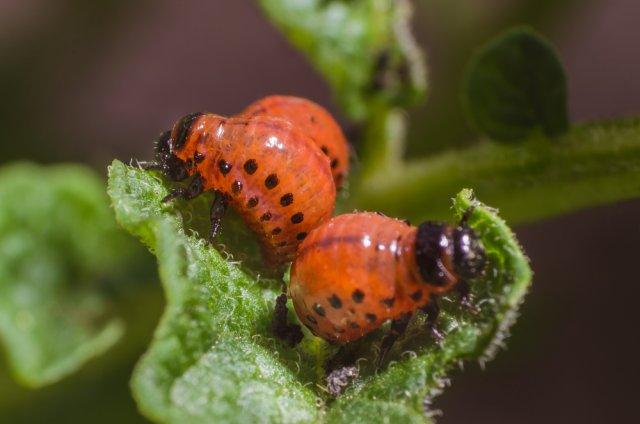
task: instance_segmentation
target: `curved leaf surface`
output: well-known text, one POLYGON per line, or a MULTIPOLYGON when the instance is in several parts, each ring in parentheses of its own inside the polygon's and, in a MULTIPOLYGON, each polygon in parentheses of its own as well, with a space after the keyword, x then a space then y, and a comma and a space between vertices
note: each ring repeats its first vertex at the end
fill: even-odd
MULTIPOLYGON (((527 261, 509 229, 493 210, 472 199, 470 191, 463 191, 456 199, 455 207, 458 218, 472 204, 475 208, 470 223, 480 234, 485 244, 490 263, 485 276, 472 289, 481 311, 477 316, 462 310, 454 296, 442 299, 443 312, 439 325, 447 335, 442 345, 435 344, 419 323, 420 316, 390 353, 392 364, 379 370, 373 368, 384 328, 340 350, 307 333, 302 343, 290 349, 270 335, 270 325, 275 297, 280 293, 280 282, 256 277, 251 270, 236 262, 225 260, 217 249, 206 245, 197 235, 185 233, 185 224, 189 225, 191 213, 175 214, 183 206, 160 203, 167 191, 161 180, 148 172, 126 166, 116 160, 111 167, 109 190, 119 222, 142 239, 156 255, 167 299, 167 306, 151 347, 138 366, 132 382, 135 396, 144 414, 159 422, 344 422, 387 422, 391 419, 407 422, 429 422, 424 410, 425 400, 439 390, 448 370, 462 359, 489 359, 499 339, 503 337, 530 282, 530 273, 527 261), (328 367, 338 366, 349 358, 359 358, 360 375, 336 401, 327 396, 324 380, 328 367)), ((199 213, 207 215, 204 206, 199 213)))

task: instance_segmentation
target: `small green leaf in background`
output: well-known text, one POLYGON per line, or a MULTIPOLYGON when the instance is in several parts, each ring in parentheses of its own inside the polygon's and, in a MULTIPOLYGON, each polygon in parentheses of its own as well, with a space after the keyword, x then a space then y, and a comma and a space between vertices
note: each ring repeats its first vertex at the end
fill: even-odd
POLYGON ((10 366, 17 379, 24 384, 34 387, 52 383, 75 371, 89 359, 102 353, 118 340, 123 330, 123 323, 114 315, 106 292, 111 291, 114 276, 140 248, 123 231, 117 228, 105 194, 104 183, 91 169, 75 165, 41 166, 25 163, 2 167, 0 171, 0 340, 4 346, 10 366))
MULTIPOLYGON (((422 327, 416 322, 390 353, 391 365, 376 372, 372 366, 384 329, 379 330, 348 346, 348 350, 364 360, 360 362, 360 377, 336 400, 330 399, 324 387, 325 363, 336 354, 337 348, 308 333, 302 343, 293 349, 274 339, 270 328, 275 298, 280 292, 280 282, 253 277, 236 262, 224 260, 218 251, 184 228, 183 220, 189 224, 191 214, 176 214, 180 204, 162 204, 161 199, 169 192, 163 182, 152 174, 114 161, 110 169, 109 191, 118 221, 139 238, 156 254, 167 299, 167 306, 150 348, 138 365, 132 381, 134 395, 142 412, 157 422, 298 423, 379 423, 395 419, 399 422, 429 422, 423 407, 424 401, 440 390, 447 371, 462 360, 474 359, 487 360, 493 355, 497 342, 504 336, 531 281, 528 264, 511 232, 493 210, 474 200, 470 191, 462 191, 455 200, 456 221, 470 205, 476 207, 469 222, 480 234, 486 248, 489 264, 485 278, 473 286, 473 294, 482 311, 475 316, 461 308, 455 296, 443 298, 439 326, 447 335, 442 345, 435 344, 422 327)), ((206 216, 207 208, 199 212, 206 216)))
POLYGON ((281 29, 292 44, 301 50, 329 83, 344 113, 354 120, 363 120, 371 117, 373 107, 379 102, 389 106, 410 106, 422 98, 426 90, 426 77, 422 54, 412 37, 409 25, 411 6, 409 0, 354 0, 350 1, 332 0, 259 0, 260 4, 271 21, 281 29))
POLYGON ((554 136, 569 130, 569 121, 567 111, 567 83, 562 65, 552 45, 541 36, 529 28, 520 27, 508 31, 492 41, 478 52, 469 65, 464 88, 464 94, 470 116, 480 132, 497 141, 512 142, 527 138, 537 133, 554 136))

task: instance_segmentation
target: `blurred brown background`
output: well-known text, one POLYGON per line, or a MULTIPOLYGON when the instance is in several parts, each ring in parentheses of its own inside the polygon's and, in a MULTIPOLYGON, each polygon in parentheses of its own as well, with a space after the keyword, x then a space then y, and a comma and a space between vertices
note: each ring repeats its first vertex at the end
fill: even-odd
MULTIPOLYGON (((98 0, 0 0, 0 163, 22 158, 43 162, 78 161, 88 163, 104 174, 111 159, 151 158, 154 137, 186 112, 203 110, 232 115, 257 98, 272 93, 292 94, 311 98, 336 112, 326 85, 297 51, 265 20, 254 1, 192 0, 98 0)), ((638 395, 640 344, 637 300, 639 295, 640 200, 593 210, 515 228, 536 272, 534 284, 508 345, 482 372, 476 364, 467 364, 465 373, 453 372, 453 385, 434 404, 445 412, 439 423, 640 422, 634 403, 638 395)), ((474 138, 464 121, 459 102, 460 75, 470 52, 508 24, 529 23, 554 41, 566 66, 570 83, 570 111, 574 121, 614 118, 640 113, 640 54, 640 3, 636 0, 415 0, 414 31, 426 50, 430 73, 430 96, 426 104, 410 113, 421 122, 411 127, 409 153, 414 156, 437 151, 446 144, 463 145, 474 138)), ((70 410, 88 399, 58 395, 53 387, 34 397, 42 408, 59 411, 63 423, 70 410)), ((131 369, 129 363, 119 379, 92 382, 112 392, 117 399, 130 397, 125 380, 131 369)), ((9 414, 13 422, 50 422, 48 418, 23 405, 9 414)), ((121 423, 141 421, 129 400, 120 418, 121 423)))

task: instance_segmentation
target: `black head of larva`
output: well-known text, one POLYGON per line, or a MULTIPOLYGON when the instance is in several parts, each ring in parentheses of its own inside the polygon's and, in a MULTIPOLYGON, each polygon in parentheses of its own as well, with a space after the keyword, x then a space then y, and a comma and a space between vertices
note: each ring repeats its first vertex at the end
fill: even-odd
POLYGON ((156 143, 156 160, 154 164, 154 169, 160 169, 166 175, 174 181, 183 181, 188 175, 187 164, 172 153, 173 151, 173 141, 171 137, 171 131, 166 131, 160 135, 156 143))
POLYGON ((159 155, 170 155, 171 151, 171 131, 169 130, 161 133, 156 143, 156 153, 159 157, 159 155))
POLYGON ((415 256, 418 269, 423 280, 429 284, 437 286, 444 286, 448 284, 448 279, 442 264, 443 249, 448 247, 449 241, 445 231, 445 224, 427 221, 418 226, 415 245, 415 256))
POLYGON ((195 121, 203 113, 194 113, 186 116, 179 120, 171 131, 167 131, 161 134, 156 144, 156 162, 160 169, 170 178, 174 181, 181 181, 188 177, 187 163, 177 157, 175 153, 183 147, 187 139, 192 126, 195 121))
POLYGON ((453 240, 453 259, 454 269, 458 275, 464 278, 472 278, 477 276, 483 271, 486 264, 486 254, 482 243, 477 234, 469 227, 463 225, 457 227, 453 232, 452 238, 453 240))
POLYGON ((452 255, 451 262, 453 266, 452 271, 461 278, 470 279, 478 276, 482 271, 486 263, 486 257, 484 248, 477 234, 464 223, 452 230, 451 226, 442 223, 432 222, 424 222, 417 229, 415 248, 416 262, 421 276, 426 283, 437 286, 445 286, 451 283, 448 273, 444 266, 444 256, 452 255))

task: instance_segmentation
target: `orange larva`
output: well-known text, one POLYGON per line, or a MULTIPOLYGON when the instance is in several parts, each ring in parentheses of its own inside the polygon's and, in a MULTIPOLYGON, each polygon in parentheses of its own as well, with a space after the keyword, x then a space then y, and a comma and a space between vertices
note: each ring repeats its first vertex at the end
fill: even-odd
POLYGON ((291 260, 299 244, 309 232, 329 219, 333 211, 336 192, 328 160, 318 146, 299 128, 287 120, 270 116, 239 117, 227 118, 213 114, 196 113, 186 116, 176 123, 172 130, 162 134, 157 144, 156 162, 144 165, 148 169, 159 169, 176 182, 192 177, 188 187, 174 189, 164 200, 176 198, 190 199, 207 190, 215 191, 215 200, 211 210, 212 225, 210 239, 214 238, 219 230, 221 219, 228 204, 234 208, 257 237, 268 264, 275 267, 291 260))
POLYGON ((340 127, 329 112, 321 106, 307 99, 292 96, 272 95, 257 101, 246 108, 241 114, 247 116, 277 116, 288 120, 308 135, 329 158, 332 174, 337 188, 340 188, 348 174, 349 164, 349 145, 340 127))
POLYGON ((332 343, 343 344, 360 338, 377 328, 387 320, 392 320, 392 330, 382 350, 388 349, 416 310, 423 309, 430 314, 427 323, 438 334, 433 326, 438 310, 436 300, 438 295, 455 290, 460 292, 465 303, 468 302, 468 281, 481 273, 486 262, 483 246, 477 235, 466 224, 466 218, 457 226, 426 221, 417 227, 410 226, 406 222, 371 213, 355 213, 337 216, 326 224, 313 230, 300 246, 292 266, 289 292, 299 319, 316 335, 332 343))

